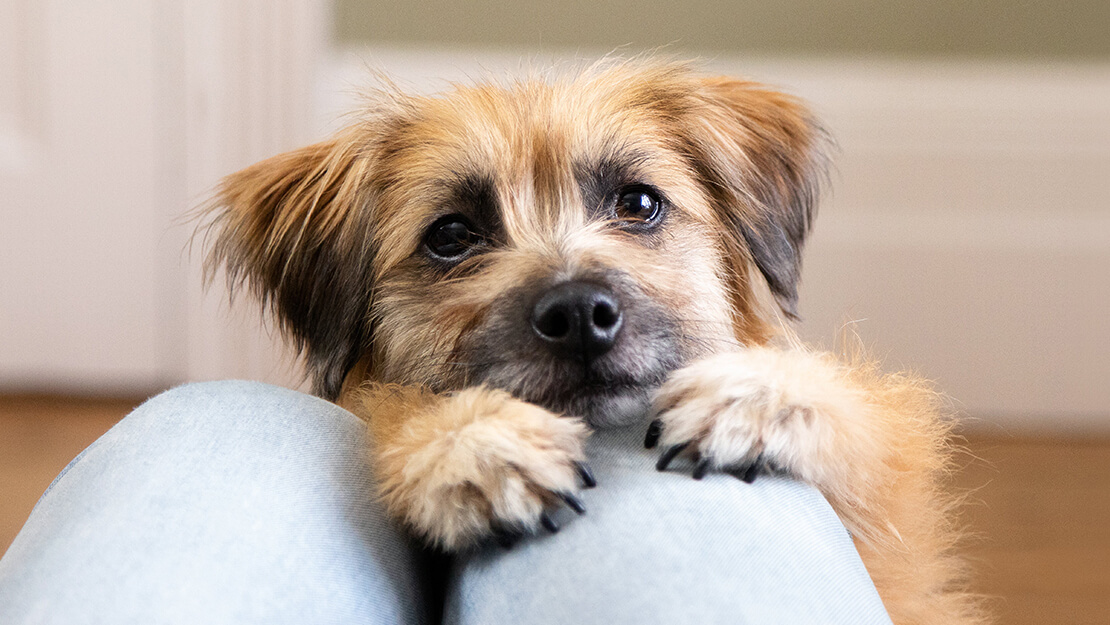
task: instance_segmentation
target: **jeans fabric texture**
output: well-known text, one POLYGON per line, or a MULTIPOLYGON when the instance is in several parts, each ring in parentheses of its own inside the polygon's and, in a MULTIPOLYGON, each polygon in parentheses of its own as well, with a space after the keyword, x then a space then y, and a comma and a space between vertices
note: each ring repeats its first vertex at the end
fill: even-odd
POLYGON ((654 470, 656 451, 642 449, 643 427, 597 431, 589 441, 590 461, 600 485, 581 494, 589 512, 581 518, 564 509, 555 514, 562 530, 527 538, 508 551, 491 544, 457 556, 452 563, 443 598, 427 571, 431 559, 378 507, 366 455, 366 431, 360 419, 329 402, 297 392, 253 382, 227 381, 185 385, 150 399, 78 456, 50 486, 0 563, 0 624, 105 623, 419 624, 439 617, 451 624, 550 623, 602 624, 751 623, 881 624, 891 623, 846 530, 815 489, 782 477, 761 477, 752 486, 724 473, 693 481, 687 463, 678 462, 665 474, 654 470))

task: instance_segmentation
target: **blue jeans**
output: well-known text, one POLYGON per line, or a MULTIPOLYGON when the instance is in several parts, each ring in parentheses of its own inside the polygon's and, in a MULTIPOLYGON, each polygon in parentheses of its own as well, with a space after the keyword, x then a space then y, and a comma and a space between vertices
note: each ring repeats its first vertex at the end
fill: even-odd
POLYGON ((600 431, 592 436, 588 453, 600 486, 581 494, 589 510, 582 518, 561 510, 559 534, 529 537, 507 552, 494 544, 447 560, 431 559, 385 516, 375 501, 373 479, 365 462, 365 428, 359 419, 332 404, 301 393, 251 382, 217 382, 185 385, 149 400, 76 458, 47 490, 0 564, 0 622, 9 625, 36 623, 261 623, 272 624, 363 623, 416 624, 440 618, 447 623, 703 624, 722 623, 891 623, 849 536, 821 495, 807 486, 779 477, 760 478, 752 486, 728 475, 712 475, 695 482, 678 464, 667 474, 654 471, 655 453, 642 448, 643 427, 600 431), (443 584, 428 583, 431 564, 451 569, 443 584))

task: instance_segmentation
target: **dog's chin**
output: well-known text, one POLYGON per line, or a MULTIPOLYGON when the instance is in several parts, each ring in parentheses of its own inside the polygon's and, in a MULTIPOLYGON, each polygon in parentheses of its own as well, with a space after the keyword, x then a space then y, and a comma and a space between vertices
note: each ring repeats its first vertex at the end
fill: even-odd
POLYGON ((650 389, 643 387, 622 387, 615 390, 601 390, 584 393, 573 398, 563 406, 552 406, 561 413, 583 416, 592 428, 596 429, 629 426, 645 420, 651 408, 650 389))
POLYGON ((584 418, 591 427, 597 429, 630 426, 646 419, 651 408, 651 394, 655 386, 628 384, 596 385, 569 391, 558 392, 551 389, 531 389, 532 392, 520 392, 521 389, 505 388, 511 393, 521 399, 560 414, 584 418))
POLYGON ((590 426, 597 429, 628 426, 646 420, 650 411, 652 394, 658 388, 663 376, 659 374, 651 375, 647 382, 640 382, 626 375, 607 380, 595 378, 589 381, 575 377, 571 379, 548 375, 527 375, 519 367, 486 369, 482 375, 470 378, 467 384, 480 384, 506 391, 517 398, 563 415, 584 418, 590 426))

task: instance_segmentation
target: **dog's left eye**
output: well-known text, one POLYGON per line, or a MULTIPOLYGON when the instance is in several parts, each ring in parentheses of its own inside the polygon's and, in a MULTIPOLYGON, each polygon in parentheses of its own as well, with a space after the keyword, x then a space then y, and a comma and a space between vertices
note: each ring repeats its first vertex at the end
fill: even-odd
POLYGON ((632 186, 620 190, 617 195, 615 208, 616 216, 621 219, 647 223, 651 223, 658 219, 662 211, 662 202, 658 194, 652 188, 640 186, 632 186))
POLYGON ((483 243, 484 239, 476 233, 468 220, 461 215, 453 214, 441 218, 431 225, 425 237, 425 245, 431 253, 438 257, 446 259, 456 259, 466 254, 474 247, 483 243))

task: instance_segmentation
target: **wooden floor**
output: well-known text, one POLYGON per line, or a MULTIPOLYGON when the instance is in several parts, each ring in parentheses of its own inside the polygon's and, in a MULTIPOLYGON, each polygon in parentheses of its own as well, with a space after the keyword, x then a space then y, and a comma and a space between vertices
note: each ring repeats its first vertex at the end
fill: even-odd
POLYGON ((978 458, 965 457, 956 482, 959 487, 973 490, 963 512, 966 523, 978 537, 965 549, 975 564, 977 585, 981 592, 994 597, 994 606, 1000 622, 1007 625, 1042 624, 1065 625, 1110 624, 1110 440, 1055 440, 967 435, 969 451, 978 458))
MULTIPOLYGON (((958 488, 974 490, 964 511, 966 521, 978 537, 965 549, 974 562, 978 589, 991 596, 1001 625, 1057 625, 1110 624, 1110 440, 1051 440, 968 433, 968 452, 958 459, 962 469, 955 480, 958 488)), ((0 396, 0 552, 5 551, 39 496, 68 461, 130 410, 137 401, 0 396)))
POLYGON ((130 411, 139 400, 0 396, 0 553, 6 550, 39 497, 57 474, 80 452, 130 411))

